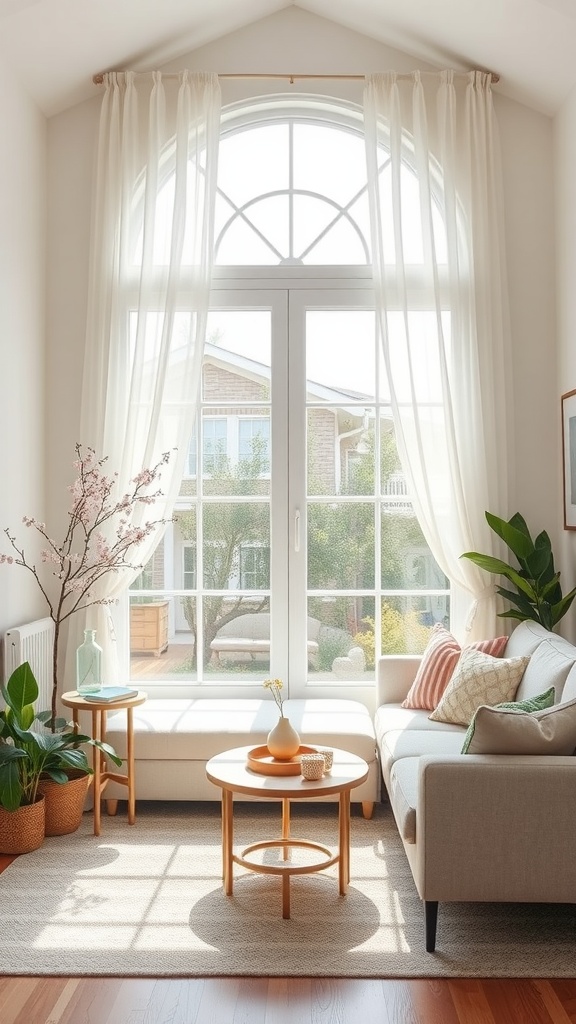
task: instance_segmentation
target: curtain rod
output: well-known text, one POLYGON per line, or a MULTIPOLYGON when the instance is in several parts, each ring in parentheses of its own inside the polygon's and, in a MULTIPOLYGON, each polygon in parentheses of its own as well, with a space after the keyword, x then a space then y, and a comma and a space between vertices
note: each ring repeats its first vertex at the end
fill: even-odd
MULTIPOLYGON (((291 85, 298 80, 364 80, 367 75, 355 74, 309 74, 267 73, 221 73, 217 76, 222 79, 275 80, 287 80, 291 85)), ((500 75, 493 72, 488 72, 478 69, 481 73, 490 75, 492 83, 499 83, 500 75)), ((103 84, 104 78, 104 72, 93 75, 93 83, 97 85, 103 84)), ((411 73, 398 73, 398 78, 411 78, 411 73)), ((169 78, 178 77, 178 73, 166 73, 163 77, 169 78)), ((470 73, 456 71, 455 74, 462 75, 470 73)), ((133 72, 137 74, 150 74, 150 72, 133 72)), ((437 72, 425 72, 421 74, 433 74, 437 72)))

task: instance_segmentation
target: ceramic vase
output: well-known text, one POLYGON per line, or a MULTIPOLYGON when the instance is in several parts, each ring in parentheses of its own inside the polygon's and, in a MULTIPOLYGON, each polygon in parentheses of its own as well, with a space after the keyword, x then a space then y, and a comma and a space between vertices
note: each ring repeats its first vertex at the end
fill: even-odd
POLYGON ((289 760, 296 755, 300 747, 300 738, 298 734, 291 724, 288 718, 282 716, 268 735, 267 740, 267 746, 270 753, 273 757, 279 760, 289 760))

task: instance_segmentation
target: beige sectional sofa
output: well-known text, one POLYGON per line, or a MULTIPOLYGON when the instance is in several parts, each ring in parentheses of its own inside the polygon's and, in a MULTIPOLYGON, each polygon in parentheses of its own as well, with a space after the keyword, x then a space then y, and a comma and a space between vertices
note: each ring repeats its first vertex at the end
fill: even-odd
POLYGON ((572 756, 576 743, 576 692, 576 647, 532 621, 517 626, 508 640, 503 658, 530 657, 514 699, 521 702, 554 687, 555 708, 538 712, 531 722, 510 719, 517 711, 497 712, 499 720, 518 729, 526 725, 544 731, 544 740, 559 719, 557 704, 569 730, 563 754, 461 753, 467 730, 465 726, 430 720, 430 711, 401 707, 415 677, 421 659, 409 656, 381 658, 378 668, 378 708, 375 714, 375 731, 383 778, 417 889, 425 908, 427 951, 435 950, 438 903, 445 901, 525 902, 576 903, 576 757, 572 756))

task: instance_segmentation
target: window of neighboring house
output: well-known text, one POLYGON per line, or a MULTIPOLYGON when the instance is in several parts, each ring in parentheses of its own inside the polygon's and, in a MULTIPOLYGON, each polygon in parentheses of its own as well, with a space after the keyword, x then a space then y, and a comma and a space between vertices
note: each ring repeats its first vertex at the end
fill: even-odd
POLYGON ((203 462, 203 473, 213 475, 221 472, 226 468, 228 457, 228 427, 227 418, 207 418, 202 420, 203 462))
MULTIPOLYGON (((381 653, 419 653, 425 646, 432 621, 449 620, 450 590, 422 535, 400 467, 388 385, 379 342, 372 278, 362 112, 351 104, 326 98, 281 96, 246 101, 223 110, 218 179, 212 307, 209 313, 197 423, 189 448, 185 477, 164 542, 164 588, 155 579, 156 595, 170 600, 171 644, 191 649, 169 679, 179 685, 245 688, 246 694, 270 674, 284 679, 291 695, 351 694, 369 703, 373 698, 376 663, 381 653), (270 642, 270 651, 252 658, 232 647, 213 661, 211 644, 221 627, 239 639, 261 629, 270 642)), ((409 275, 417 284, 417 309, 409 312, 422 343, 421 371, 426 373, 428 347, 433 351, 437 322, 421 271, 423 247, 416 180, 408 162, 401 173, 414 181, 413 200, 403 211, 402 245, 409 275)), ((432 228, 440 262, 446 250, 444 225, 438 210, 432 228)), ((383 147, 380 171, 383 191, 392 194, 389 154, 383 147)), ((402 317, 392 310, 388 326, 392 337, 402 329, 402 317)), ((157 678, 164 679, 161 657, 154 666, 157 678)), ((182 291, 182 320, 185 324, 187 295, 182 291)), ((387 238, 389 258, 399 241, 387 238)), ((450 330, 450 313, 447 301, 444 328, 450 330)))
POLYGON ((240 549, 240 571, 239 584, 241 589, 256 590, 261 587, 269 586, 270 562, 270 552, 268 548, 243 545, 240 549))
MULTIPOLYGON (((204 416, 202 420, 203 428, 203 464, 204 474, 214 476, 222 472, 228 467, 234 468, 240 475, 244 472, 252 472, 255 466, 258 475, 270 473, 270 422, 268 417, 229 417, 216 419, 204 416)), ((190 440, 185 474, 190 477, 195 477, 197 472, 197 436, 195 430, 190 440)))
POLYGON ((195 545, 185 544, 183 548, 183 560, 182 581, 183 589, 188 590, 193 590, 197 589, 196 549, 195 545))
POLYGON ((251 460, 255 460, 259 475, 270 472, 270 422, 269 418, 242 417, 238 422, 238 462, 241 470, 243 464, 247 467, 251 460))

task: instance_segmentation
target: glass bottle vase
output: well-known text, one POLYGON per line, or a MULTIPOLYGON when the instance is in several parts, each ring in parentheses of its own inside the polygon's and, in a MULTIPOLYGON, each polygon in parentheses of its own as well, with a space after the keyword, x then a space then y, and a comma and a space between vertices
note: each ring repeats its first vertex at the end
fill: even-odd
POLYGON ((85 629, 84 634, 84 642, 78 648, 76 654, 76 687, 79 694, 95 692, 101 688, 101 676, 102 648, 95 642, 96 631, 92 629, 85 629))

